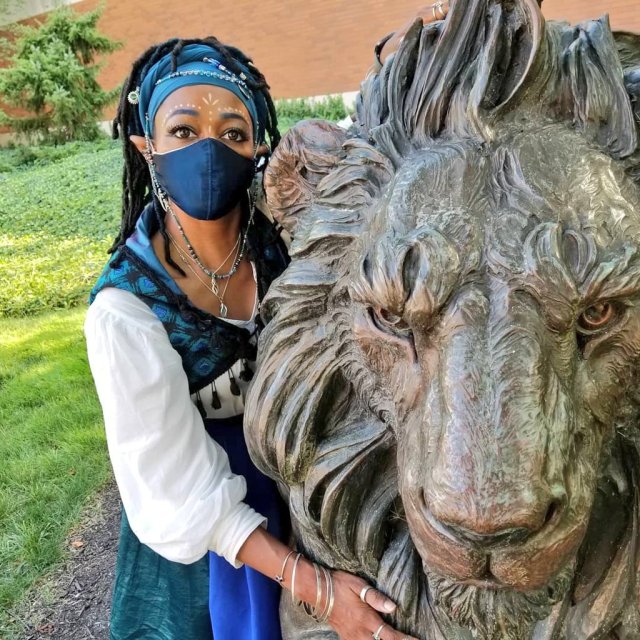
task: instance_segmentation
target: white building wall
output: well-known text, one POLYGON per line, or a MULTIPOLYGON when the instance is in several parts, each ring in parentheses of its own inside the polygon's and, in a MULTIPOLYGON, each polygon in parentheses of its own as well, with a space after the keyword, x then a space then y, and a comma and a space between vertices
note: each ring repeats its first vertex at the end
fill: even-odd
POLYGON ((43 14, 61 6, 66 5, 74 4, 82 0, 7 0, 7 9, 0 14, 0 27, 35 16, 43 14))

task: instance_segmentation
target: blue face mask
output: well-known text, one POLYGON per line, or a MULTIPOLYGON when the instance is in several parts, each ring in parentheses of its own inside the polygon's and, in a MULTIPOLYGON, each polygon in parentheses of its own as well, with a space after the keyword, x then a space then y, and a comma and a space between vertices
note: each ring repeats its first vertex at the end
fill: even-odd
POLYGON ((255 161, 242 156, 217 140, 208 138, 182 148, 163 153, 153 153, 153 161, 158 182, 169 198, 191 217, 201 220, 216 220, 228 214, 238 203, 251 185, 256 169, 255 161))

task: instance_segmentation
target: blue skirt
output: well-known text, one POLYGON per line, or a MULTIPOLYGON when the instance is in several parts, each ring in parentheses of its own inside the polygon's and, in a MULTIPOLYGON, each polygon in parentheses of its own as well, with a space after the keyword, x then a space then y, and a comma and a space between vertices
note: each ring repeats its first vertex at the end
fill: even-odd
MULTIPOLYGON (((214 553, 209 553, 210 579, 210 613, 215 640, 282 640, 279 616, 279 607, 281 588, 275 581, 246 566, 236 569, 222 558, 214 553)), ((282 541, 288 538, 289 520, 286 507, 279 494, 275 482, 263 475, 255 466, 249 456, 242 428, 242 416, 225 420, 206 420, 205 425, 210 436, 224 448, 227 453, 233 473, 244 476, 247 482, 247 493, 245 502, 268 519, 267 531, 282 541)))
MULTIPOLYGON (((215 640, 281 640, 279 614, 280 587, 275 582, 246 567, 236 570, 223 559, 212 553, 193 564, 185 565, 167 560, 140 542, 130 527, 123 509, 110 624, 110 640, 212 640, 215 632, 215 640)), ((244 439, 241 416, 224 420, 205 420, 205 426, 209 434, 227 451, 233 472, 246 477, 248 490, 246 502, 269 520, 268 531, 286 541, 288 533, 288 513, 274 482, 259 472, 250 460, 244 439)))

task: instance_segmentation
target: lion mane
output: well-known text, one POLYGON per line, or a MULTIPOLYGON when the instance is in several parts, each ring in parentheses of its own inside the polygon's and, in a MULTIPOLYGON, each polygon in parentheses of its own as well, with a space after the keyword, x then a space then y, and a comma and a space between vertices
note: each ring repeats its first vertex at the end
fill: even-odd
MULTIPOLYGON (((300 123, 285 135, 270 163, 265 182, 271 213, 293 237, 290 266, 271 288, 261 308, 267 323, 260 340, 258 370, 246 404, 245 431, 252 457, 264 472, 278 481, 289 506, 299 548, 321 563, 357 574, 378 586, 399 604, 399 612, 392 621, 400 630, 427 638, 464 637, 449 634, 434 610, 433 589, 411 537, 399 489, 397 450, 397 414, 390 390, 382 385, 356 343, 352 318, 353 268, 363 237, 376 236, 371 227, 372 214, 384 204, 386 190, 400 166, 415 153, 433 148, 434 155, 471 146, 478 150, 498 145, 518 121, 550 121, 581 133, 587 144, 604 152, 640 184, 638 129, 640 118, 640 48, 635 35, 611 33, 606 17, 574 27, 561 23, 545 23, 536 0, 453 0, 446 21, 425 25, 417 20, 396 50, 365 79, 357 103, 357 116, 349 131, 319 120, 300 123)), ((635 638, 640 625, 636 579, 639 569, 638 484, 628 497, 634 521, 606 577, 578 602, 550 607, 544 629, 536 638, 604 638, 615 627, 622 638, 635 638), (616 590, 626 590, 615 611, 604 602, 614 581, 616 590), (571 615, 584 622, 572 626, 571 615)), ((627 424, 611 457, 622 460, 633 478, 638 478, 638 434, 627 424)), ((313 628, 290 638, 334 637, 329 631, 313 628)), ((440 597, 454 597, 444 586, 440 597)))

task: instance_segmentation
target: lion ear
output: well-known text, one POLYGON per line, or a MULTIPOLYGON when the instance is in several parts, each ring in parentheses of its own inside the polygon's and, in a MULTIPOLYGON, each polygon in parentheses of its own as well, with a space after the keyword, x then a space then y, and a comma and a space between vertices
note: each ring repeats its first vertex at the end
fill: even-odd
POLYGON ((264 183, 268 205, 273 216, 289 234, 294 235, 295 228, 299 220, 314 202, 317 192, 317 186, 324 177, 329 174, 346 155, 343 145, 348 137, 347 132, 338 126, 322 120, 306 120, 299 123, 285 134, 272 156, 265 174, 264 183))

